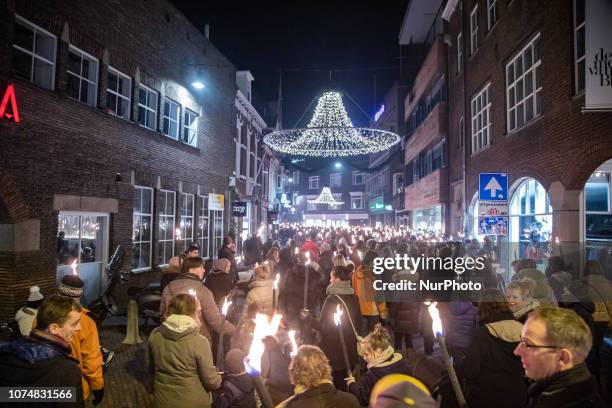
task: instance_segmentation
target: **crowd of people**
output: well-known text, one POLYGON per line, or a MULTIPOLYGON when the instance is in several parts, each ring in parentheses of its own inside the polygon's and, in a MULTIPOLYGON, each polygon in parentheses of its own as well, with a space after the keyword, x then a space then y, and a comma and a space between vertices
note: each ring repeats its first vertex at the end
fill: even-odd
MULTIPOLYGON (((153 396, 155 407, 256 407, 269 402, 278 407, 458 407, 464 397, 469 407, 607 407, 611 400, 609 355, 604 354, 605 341, 610 339, 612 295, 610 283, 595 262, 589 260, 584 275, 576 277, 559 256, 550 257, 547 271, 539 271, 529 258, 515 262, 509 284, 495 274, 493 264, 500 257, 493 243, 433 236, 398 228, 331 228, 290 225, 283 228, 264 244, 256 234, 242 245, 243 253, 237 253, 231 236, 226 237, 210 272, 195 245, 173 260, 162 276, 161 323, 148 337, 148 361, 154 380, 153 396), (485 258, 485 269, 462 272, 421 268, 416 270, 386 268, 379 278, 391 282, 431 279, 478 279, 485 287, 468 298, 444 291, 428 293, 428 299, 414 298, 407 292, 396 298, 373 288, 375 258, 394 258, 397 254, 450 258, 477 256, 485 258), (245 364, 256 335, 256 315, 283 315, 276 333, 265 337, 259 377, 254 377, 245 364), (431 303, 439 310, 442 328, 436 334, 432 328, 431 303), (443 335, 450 359, 436 349, 436 337, 443 335), (252 270, 249 279, 239 280, 240 271, 252 270), (453 383, 449 370, 458 377, 460 393, 453 383), (222 308, 231 300, 230 311, 222 308)), ((0 385, 76 386, 79 404, 92 393, 94 406, 104 398, 103 364, 96 327, 78 301, 84 287, 78 276, 66 275, 56 295, 43 299, 38 289, 33 287, 26 307, 17 313, 25 336, 0 349, 0 385), (60 377, 51 374, 59 370, 67 374, 60 377)))

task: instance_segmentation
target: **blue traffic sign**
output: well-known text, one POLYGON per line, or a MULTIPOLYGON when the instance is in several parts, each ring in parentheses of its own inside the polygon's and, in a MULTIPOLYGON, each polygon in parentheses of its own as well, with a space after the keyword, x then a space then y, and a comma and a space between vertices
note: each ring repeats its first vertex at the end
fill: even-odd
POLYGON ((508 180, 507 173, 480 173, 479 178, 479 201, 508 201, 508 180))

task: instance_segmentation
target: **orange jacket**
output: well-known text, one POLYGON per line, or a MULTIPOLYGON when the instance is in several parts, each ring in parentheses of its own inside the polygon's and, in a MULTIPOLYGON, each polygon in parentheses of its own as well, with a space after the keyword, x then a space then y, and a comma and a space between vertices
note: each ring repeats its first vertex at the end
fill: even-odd
POLYGON ((80 329, 73 337, 71 342, 72 356, 79 361, 82 377, 83 393, 84 399, 87 399, 91 390, 98 390, 104 387, 103 370, 102 366, 103 362, 102 355, 100 349, 98 330, 94 321, 86 314, 89 311, 84 307, 81 312, 80 329))
POLYGON ((375 294, 376 292, 373 286, 374 276, 371 267, 359 265, 353 274, 352 279, 352 283, 355 294, 358 298, 360 307, 361 316, 379 316, 383 319, 387 317, 387 310, 385 302, 379 303, 375 302, 375 294))

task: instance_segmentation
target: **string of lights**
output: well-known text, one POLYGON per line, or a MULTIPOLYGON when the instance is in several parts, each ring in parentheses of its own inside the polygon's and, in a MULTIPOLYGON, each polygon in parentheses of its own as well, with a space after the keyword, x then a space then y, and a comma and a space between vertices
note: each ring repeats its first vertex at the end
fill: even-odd
POLYGON ((340 205, 344 203, 343 201, 337 201, 333 196, 329 187, 323 187, 321 192, 319 196, 314 200, 308 200, 309 203, 316 204, 327 204, 332 206, 336 205, 340 205))

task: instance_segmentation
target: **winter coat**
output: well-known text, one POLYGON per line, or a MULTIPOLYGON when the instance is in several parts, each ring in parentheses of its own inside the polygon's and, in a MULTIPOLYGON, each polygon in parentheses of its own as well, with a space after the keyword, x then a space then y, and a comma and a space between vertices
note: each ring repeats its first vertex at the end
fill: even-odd
POLYGON ((396 302, 392 303, 389 303, 389 312, 393 325, 393 329, 394 333, 415 334, 419 332, 419 304, 415 302, 396 302))
POLYGON ((546 306, 558 306, 558 301, 556 298, 552 288, 549 283, 544 273, 536 269, 527 268, 519 271, 511 277, 511 281, 520 280, 526 278, 532 278, 536 283, 536 288, 533 295, 534 299, 538 300, 541 305, 546 306))
POLYGON ((512 313, 506 312, 490 318, 486 324, 476 329, 462 364, 463 376, 467 383, 466 398, 470 408, 487 408, 493 406, 497 408, 511 408, 522 407, 526 401, 527 386, 520 358, 513 354, 521 339, 522 324, 513 319, 512 313))
POLYGON ((71 343, 72 355, 79 363, 82 375, 83 398, 86 400, 92 390, 98 390, 104 388, 103 367, 102 368, 103 361, 100 349, 99 337, 97 327, 94 321, 86 314, 90 311, 83 307, 81 311, 80 329, 73 337, 71 343))
MULTIPOLYGON (((0 348, 0 387, 76 387, 76 402, 62 405, 68 407, 84 407, 81 374, 78 363, 74 358, 70 357, 70 345, 60 338, 43 331, 33 329, 28 337, 22 337, 0 348)), ((51 406, 50 403, 36 405, 32 404, 27 406, 51 406)))
POLYGON ((262 243, 260 237, 251 237, 245 241, 243 245, 244 259, 244 265, 252 265, 256 263, 262 261, 262 243))
POLYGON ((234 287, 234 283, 230 275, 222 271, 214 271, 209 275, 208 275, 205 282, 205 286, 212 292, 214 300, 216 305, 223 305, 224 299, 230 292, 234 287))
POLYGON ((320 347, 328 358, 333 371, 338 371, 346 368, 340 341, 338 329, 334 322, 333 316, 337 309, 339 304, 343 310, 343 314, 341 318, 341 324, 347 350, 351 371, 358 361, 357 346, 357 340, 347 314, 349 314, 357 331, 361 326, 361 318, 358 300, 350 286, 350 281, 340 281, 329 285, 327 291, 328 295, 323 304, 318 325, 315 327, 321 332, 321 340, 320 347))
POLYGON ((279 404, 276 408, 352 408, 359 408, 360 406, 355 396, 345 392, 337 390, 330 382, 325 382, 315 387, 304 391, 293 396, 279 404))
POLYGON ((464 351, 469 347, 476 325, 478 310, 470 301, 453 301, 446 303, 441 303, 438 305, 446 339, 447 347, 464 351))
POLYGON ((273 312, 273 282, 272 278, 267 280, 257 280, 253 281, 249 284, 250 289, 246 297, 242 313, 242 318, 245 317, 250 304, 255 303, 257 304, 259 313, 269 314, 273 312))
POLYGON ((373 273, 371 265, 367 265, 361 264, 356 270, 352 278, 352 285, 359 300, 361 316, 381 316, 381 318, 387 318, 387 312, 386 305, 384 302, 378 303, 375 300, 375 294, 376 292, 373 285, 375 279, 373 273))
POLYGON ((359 381, 355 382, 349 384, 349 392, 357 397, 360 404, 364 406, 368 406, 371 394, 375 384, 383 377, 390 374, 403 374, 411 376, 412 374, 407 362, 400 353, 394 353, 392 348, 389 348, 388 357, 383 361, 376 364, 371 367, 360 377, 359 381))
POLYGON ((255 386, 252 378, 245 372, 241 374, 230 374, 225 377, 222 386, 223 394, 215 399, 214 408, 255 408, 256 405, 254 395, 255 386))
POLYGON ((525 302, 521 304, 519 308, 513 311, 514 318, 521 323, 524 324, 532 311, 540 306, 540 302, 534 299, 530 300, 525 302))
POLYGON ((309 239, 307 239, 303 244, 301 248, 302 253, 307 251, 310 252, 310 259, 316 262, 318 262, 319 256, 319 249, 316 243, 309 239))
POLYGON ((568 370, 559 372, 544 380, 534 383, 528 390, 528 403, 525 408, 605 408, 607 405, 598 393, 597 382, 583 362, 568 370))
POLYGON ((190 273, 184 273, 168 284, 163 292, 160 304, 160 315, 164 316, 171 299, 175 296, 182 293, 188 293, 190 289, 194 290, 201 309, 200 322, 200 333, 208 339, 209 343, 212 343, 212 331, 219 333, 223 327, 225 335, 232 335, 235 329, 231 323, 223 319, 215 302, 212 292, 206 287, 202 283, 198 276, 190 273))
POLYGON ((602 275, 594 274, 589 274, 584 279, 588 292, 589 298, 595 303, 595 309, 593 316, 595 322, 610 322, 612 318, 612 283, 602 275))
POLYGON ((14 319, 19 325, 20 332, 22 336, 28 336, 33 328, 33 323, 36 318, 37 313, 37 309, 34 309, 26 306, 18 310, 16 314, 14 319))
POLYGON ((214 367, 210 342, 198 332, 197 325, 193 319, 187 316, 179 315, 170 315, 163 324, 153 330, 149 338, 150 362, 155 371, 154 380, 154 407, 197 407, 212 406, 212 397, 210 391, 218 389, 221 385, 221 378, 214 367))
MULTIPOLYGON (((279 293, 279 307, 289 320, 297 320, 300 315, 300 311, 303 307, 304 299, 304 295, 305 277, 303 273, 298 273, 292 267, 288 272, 283 280, 279 293)), ((307 295, 307 306, 309 310, 314 310, 314 306, 318 304, 320 295, 317 290, 317 284, 320 278, 314 268, 310 267, 309 272, 307 295)))
POLYGON ((265 349, 262 358, 262 377, 274 403, 277 404, 283 401, 293 394, 294 386, 290 383, 289 372, 289 366, 291 362, 291 346, 288 342, 288 337, 284 331, 280 331, 274 338, 268 337, 265 341, 265 349))

